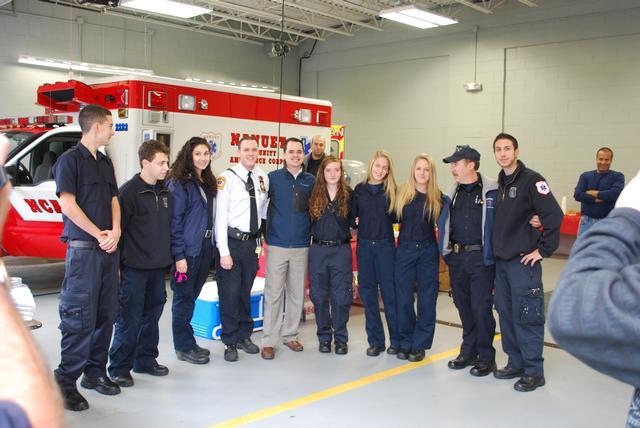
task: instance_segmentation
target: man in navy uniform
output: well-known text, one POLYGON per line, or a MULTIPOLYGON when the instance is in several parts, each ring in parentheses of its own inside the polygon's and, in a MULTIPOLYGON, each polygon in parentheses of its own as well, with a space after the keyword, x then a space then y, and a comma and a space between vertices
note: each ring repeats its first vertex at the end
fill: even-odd
POLYGON ((120 201, 122 210, 121 281, 119 290, 120 310, 115 326, 115 333, 110 352, 109 375, 120 387, 131 387, 134 383, 129 370, 159 376, 168 375, 168 368, 157 363, 159 336, 158 323, 166 301, 165 274, 172 261, 170 243, 171 197, 164 181, 169 170, 169 148, 160 141, 150 140, 143 143, 138 150, 141 172, 135 175, 120 188, 120 201))
POLYGON ((117 186, 113 166, 109 158, 99 151, 99 147, 108 145, 114 133, 112 117, 110 111, 98 105, 86 105, 79 114, 79 122, 82 132, 81 141, 73 148, 62 154, 54 166, 54 176, 63 216, 64 228, 60 239, 67 244, 65 275, 61 289, 59 309, 61 320, 61 363, 55 371, 55 377, 61 389, 65 407, 70 410, 79 411, 87 409, 89 404, 76 388, 76 380, 84 372, 81 384, 84 388, 93 389, 102 394, 113 395, 120 393, 120 388, 106 374, 109 345, 118 308, 117 290, 119 257, 118 244, 120 237, 120 209, 117 186))
POLYGON ((265 359, 274 359, 276 342, 282 341, 287 347, 295 352, 303 352, 303 346, 298 340, 298 331, 304 300, 305 281, 307 274, 311 222, 308 210, 308 202, 314 183, 314 176, 304 171, 302 165, 304 150, 302 141, 293 137, 287 139, 284 145, 284 153, 285 167, 269 173, 269 203, 266 234, 267 248, 263 332, 261 356, 265 359))
POLYGON ((494 372, 494 376, 499 379, 521 378, 513 385, 517 391, 529 392, 545 384, 543 365, 544 321, 544 296, 541 260, 545 257, 550 257, 559 245, 560 227, 563 218, 563 214, 546 181, 540 174, 527 168, 518 158, 519 152, 517 139, 509 134, 501 133, 493 141, 495 159, 502 169, 498 177, 499 190, 495 210, 495 219, 493 233, 493 245, 496 262, 496 285, 495 302, 499 315, 503 349, 509 358, 506 366, 494 372), (534 214, 539 217, 543 229, 536 229, 530 222, 534 214))
POLYGON ((614 207, 617 199, 624 187, 624 183, 625 179, 623 174, 610 169, 613 157, 613 151, 607 147, 602 147, 597 151, 596 158, 596 162, 597 166, 596 170, 588 171, 581 174, 574 193, 574 197, 576 201, 581 202, 581 215, 578 233, 579 236, 586 232, 590 227, 598 221, 606 217, 614 207))
POLYGON ((498 187, 496 181, 482 175, 478 172, 480 161, 480 152, 466 145, 456 147, 455 152, 442 161, 449 164, 452 175, 456 182, 445 195, 445 203, 438 222, 439 234, 439 245, 441 253, 448 264, 453 298, 461 319, 463 328, 463 340, 459 355, 448 363, 449 368, 456 370, 472 366, 470 373, 474 376, 485 376, 495 370, 495 349, 492 344, 496 325, 492 310, 493 306, 493 292, 495 276, 495 261, 493 255, 492 241, 494 210, 498 187))
POLYGON ((250 339, 253 329, 250 299, 251 291, 258 268, 258 256, 261 250, 261 246, 259 234, 262 221, 266 218, 268 195, 268 176, 256 165, 258 157, 258 143, 254 137, 243 137, 238 143, 238 152, 240 163, 219 175, 217 182, 218 189, 215 222, 216 245, 220 254, 217 264, 217 282, 220 302, 221 322, 221 339, 225 346, 224 357, 226 361, 238 361, 237 347, 253 355, 261 351, 250 339))

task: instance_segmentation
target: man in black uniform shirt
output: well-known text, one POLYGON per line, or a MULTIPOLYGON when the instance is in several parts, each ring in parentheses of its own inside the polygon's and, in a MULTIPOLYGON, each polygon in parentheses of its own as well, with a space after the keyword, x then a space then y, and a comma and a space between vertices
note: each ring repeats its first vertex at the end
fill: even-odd
POLYGON ((496 262, 496 289, 495 300, 499 315, 503 349, 509 357, 507 365, 493 374, 498 379, 509 379, 520 377, 513 387, 518 391, 529 392, 545 384, 543 368, 544 314, 544 297, 541 261, 544 257, 550 257, 559 245, 560 226, 563 218, 563 214, 546 181, 540 174, 527 168, 518 158, 519 153, 517 140, 512 135, 501 133, 493 141, 495 159, 502 169, 498 178, 499 192, 495 210, 495 226, 493 230, 493 243, 496 262), (538 215, 544 230, 534 228, 529 222, 534 215, 538 215))
POLYGON ((495 276, 495 264, 492 245, 492 236, 494 220, 494 210, 498 187, 496 181, 478 173, 480 153, 469 146, 457 146, 455 152, 442 161, 449 164, 455 183, 445 196, 445 201, 439 221, 439 248, 449 268, 453 299, 461 318, 463 329, 463 340, 459 356, 448 362, 449 368, 456 370, 472 366, 470 373, 475 376, 485 376, 495 370, 495 350, 492 344, 496 325, 492 310, 493 304, 493 291, 495 276))
POLYGON ((315 177, 317 174, 320 165, 325 156, 325 148, 326 144, 325 139, 322 135, 316 135, 312 138, 311 147, 311 152, 307 155, 305 157, 303 161, 304 172, 307 172, 311 174, 315 177))
POLYGON ((67 244, 65 275, 61 289, 59 309, 61 320, 61 363, 55 371, 55 377, 61 389, 65 407, 70 410, 79 411, 89 408, 87 401, 77 390, 76 380, 84 372, 81 384, 84 388, 93 389, 102 394, 113 395, 120 393, 120 388, 105 375, 108 351, 118 307, 117 291, 119 254, 117 250, 120 236, 120 208, 118 200, 118 191, 112 163, 98 148, 107 145, 114 134, 112 117, 110 111, 98 105, 86 105, 79 114, 79 121, 82 132, 82 140, 76 146, 62 154, 54 166, 54 175, 63 215, 64 228, 60 239, 67 244))

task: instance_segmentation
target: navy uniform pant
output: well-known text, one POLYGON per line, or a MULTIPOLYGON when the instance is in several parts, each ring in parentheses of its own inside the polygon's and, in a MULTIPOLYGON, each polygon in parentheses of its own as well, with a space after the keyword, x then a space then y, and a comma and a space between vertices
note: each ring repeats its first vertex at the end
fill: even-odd
POLYGON ((68 248, 66 253, 65 274, 61 290, 59 308, 61 322, 59 327, 62 333, 61 346, 61 362, 56 371, 56 378, 62 389, 71 389, 76 387, 76 381, 83 372, 90 377, 106 376, 106 366, 108 358, 108 351, 118 307, 117 297, 119 252, 108 254, 100 249, 97 245, 92 248, 68 248))
POLYGON ((165 268, 144 270, 124 266, 121 272, 121 279, 119 293, 119 300, 120 306, 115 326, 114 336, 109 355, 110 359, 109 374, 113 376, 119 376, 132 370, 143 370, 157 366, 159 335, 159 329, 158 325, 167 297, 165 283, 165 268))
POLYGON ((190 322, 192 318, 196 300, 200 293, 204 284, 208 277, 213 256, 213 248, 210 239, 206 238, 203 241, 200 254, 196 256, 186 256, 188 280, 178 283, 175 277, 175 262, 171 269, 171 288, 173 292, 172 311, 172 327, 174 347, 175 351, 187 352, 195 348, 196 343, 190 322))
POLYGON ((385 347, 385 336, 380 313, 378 294, 379 289, 384 306, 384 311, 390 338, 390 345, 397 348, 400 344, 397 321, 396 306, 396 298, 394 280, 395 254, 396 250, 394 241, 380 240, 365 240, 359 238, 356 251, 358 266, 358 292, 365 309, 365 325, 369 346, 385 347))
POLYGON ((497 260, 496 265, 496 290, 495 301, 499 316, 503 350, 509 357, 508 366, 515 369, 524 369, 525 376, 543 376, 544 311, 544 298, 541 263, 537 262, 532 266, 520 263, 521 256, 510 260, 497 260))
POLYGON ((495 360, 495 349, 492 344, 495 333, 496 323, 492 312, 493 304, 493 292, 495 277, 495 265, 485 266, 482 251, 475 251, 449 255, 448 262, 452 293, 454 303, 458 310, 462 322, 463 332, 463 338, 460 353, 465 359, 470 360, 478 356, 483 363, 493 364, 495 360))
POLYGON ((432 344, 435 330, 436 312, 436 304, 439 288, 439 259, 436 241, 420 241, 414 242, 400 241, 397 248, 395 270, 395 276, 400 344, 400 348, 404 350, 421 350, 430 349, 432 344), (414 284, 417 288, 417 314, 414 306, 414 284))
POLYGON ((310 248, 309 256, 310 296, 313 303, 317 328, 317 335, 320 342, 329 342, 333 340, 337 343, 348 343, 347 325, 349 318, 350 307, 353 300, 353 280, 351 245, 347 243, 336 246, 327 246, 313 243, 310 248))
POLYGON ((251 312, 251 292, 258 268, 258 257, 256 253, 256 239, 244 241, 229 238, 228 245, 233 262, 232 268, 228 270, 221 267, 218 259, 217 270, 217 280, 221 317, 221 340, 226 345, 232 345, 251 337, 254 322, 251 312))

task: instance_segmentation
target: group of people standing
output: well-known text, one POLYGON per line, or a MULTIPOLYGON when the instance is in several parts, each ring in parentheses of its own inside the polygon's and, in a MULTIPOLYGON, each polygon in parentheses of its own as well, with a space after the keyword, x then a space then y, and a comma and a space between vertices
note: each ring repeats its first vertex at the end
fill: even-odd
POLYGON ((314 308, 320 352, 348 353, 347 323, 354 290, 350 229, 357 229, 358 291, 365 309, 368 356, 378 356, 384 351, 406 361, 421 361, 434 340, 440 252, 449 264, 454 300, 463 322, 463 342, 459 356, 448 364, 453 370, 473 365, 471 375, 482 376, 492 373, 502 379, 520 377, 514 388, 527 392, 545 384, 542 369, 543 301, 540 260, 551 255, 558 245, 562 213, 545 180, 518 160, 518 141, 507 133, 496 136, 493 151, 502 170, 497 183, 478 173, 480 154, 469 146, 460 146, 444 162, 449 164, 456 183, 448 193, 439 191, 434 160, 425 153, 414 158, 406 183, 396 186, 392 159, 386 151, 376 151, 369 165, 367 180, 350 190, 339 158, 324 154, 324 138, 317 136, 312 139, 312 151, 305 159, 303 141, 289 137, 283 145, 284 167, 266 174, 258 166, 258 142, 252 137, 241 138, 238 145, 239 163, 214 178, 209 143, 196 136, 185 143, 170 169, 168 147, 154 140, 144 142, 139 149, 140 171, 118 190, 111 161, 97 149, 108 144, 113 134, 111 112, 97 105, 86 106, 78 115, 84 137, 78 145, 61 156, 53 169, 64 220, 62 239, 67 245, 66 271, 60 299, 62 358, 55 374, 67 409, 86 410, 89 405, 76 388, 76 380, 82 375, 81 386, 112 396, 135 383, 130 372, 166 376, 170 369, 158 363, 158 322, 166 300, 165 273, 170 266, 173 344, 178 359, 195 364, 208 364, 211 352, 197 345, 190 323, 197 298, 215 262, 226 361, 238 361, 238 350, 273 360, 279 343, 298 353, 305 348, 297 338, 307 274, 314 308), (250 295, 262 249, 261 236, 266 238, 267 263, 262 350, 251 339, 253 328, 250 295), (498 371, 495 366, 493 300, 494 279, 505 352, 510 356, 507 365, 498 371), (377 293, 381 292, 389 338, 387 346, 377 293), (396 245, 392 224, 401 225, 396 245), (109 350, 114 321, 115 334, 109 350))

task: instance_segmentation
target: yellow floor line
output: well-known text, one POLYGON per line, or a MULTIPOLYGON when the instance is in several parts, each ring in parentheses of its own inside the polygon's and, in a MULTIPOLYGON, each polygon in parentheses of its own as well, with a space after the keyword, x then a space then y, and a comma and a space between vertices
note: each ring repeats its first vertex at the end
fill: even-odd
POLYGON ((212 428, 226 427, 225 428, 242 426, 254 422, 300 407, 350 391, 382 380, 408 372, 429 364, 458 355, 459 347, 456 347, 444 352, 427 357, 423 361, 415 363, 410 363, 391 369, 377 373, 324 390, 314 393, 286 402, 216 424, 212 428))

